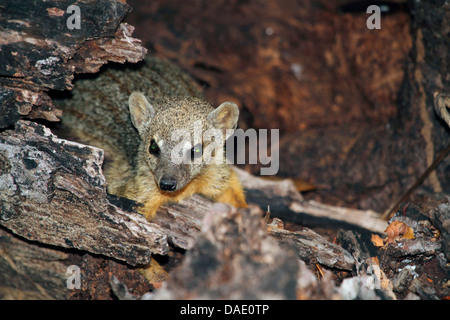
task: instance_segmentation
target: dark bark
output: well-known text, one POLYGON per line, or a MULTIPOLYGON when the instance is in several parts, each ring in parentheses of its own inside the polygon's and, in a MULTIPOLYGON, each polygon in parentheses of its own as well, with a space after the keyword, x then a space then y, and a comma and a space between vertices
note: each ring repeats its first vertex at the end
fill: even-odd
POLYGON ((75 73, 97 72, 100 66, 110 61, 122 62, 126 61, 135 62, 141 60, 146 52, 138 40, 131 37, 134 28, 126 23, 120 24, 126 13, 130 11, 130 7, 122 2, 114 0, 86 0, 75 3, 80 9, 80 28, 68 29, 67 21, 73 13, 65 10, 75 2, 67 0, 38 1, 26 0, 22 1, 6 0, 1 3, 0 28, 0 109, 2 116, 0 123, 0 129, 13 125, 21 117, 32 119, 43 119, 56 122, 62 113, 53 104, 47 93, 50 89, 59 90, 70 90, 73 86, 72 82, 75 73))
POLYGON ((166 254, 168 250, 166 235, 159 226, 147 222, 143 216, 124 211, 109 202, 106 191, 106 182, 101 172, 103 160, 103 150, 60 139, 43 126, 30 122, 18 121, 15 131, 7 130, 0 135, 0 185, 2 191, 0 195, 0 224, 15 233, 27 239, 65 248, 73 248, 103 255, 126 261, 132 265, 149 263, 151 254, 166 254))

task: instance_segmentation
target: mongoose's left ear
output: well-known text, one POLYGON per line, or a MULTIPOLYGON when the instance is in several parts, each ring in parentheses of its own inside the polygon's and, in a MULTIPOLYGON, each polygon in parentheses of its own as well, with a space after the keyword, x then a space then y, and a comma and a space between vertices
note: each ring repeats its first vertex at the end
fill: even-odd
POLYGON ((139 133, 142 133, 143 125, 153 118, 155 111, 146 98, 142 93, 138 92, 132 92, 128 100, 129 104, 129 108, 132 122, 134 126, 135 126, 139 133))
POLYGON ((225 136, 226 140, 232 133, 236 129, 239 116, 239 110, 238 106, 234 103, 230 102, 224 102, 207 116, 207 120, 211 123, 213 127, 219 129, 223 129, 225 136), (227 133, 227 129, 231 129, 227 133))

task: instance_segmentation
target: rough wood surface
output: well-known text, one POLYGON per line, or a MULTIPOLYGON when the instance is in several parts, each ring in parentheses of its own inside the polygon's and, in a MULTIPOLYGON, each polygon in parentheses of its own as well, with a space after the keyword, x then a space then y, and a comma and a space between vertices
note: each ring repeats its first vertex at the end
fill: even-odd
MULTIPOLYGON (((185 249, 190 249, 196 243, 196 239, 203 226, 203 219, 212 209, 213 203, 197 195, 179 203, 164 206, 160 209, 154 222, 166 230, 169 242, 173 245, 185 249)), ((281 228, 275 227, 276 223, 268 226, 268 234, 283 243, 289 243, 295 248, 299 258, 310 264, 319 263, 328 267, 351 271, 355 269, 355 261, 351 255, 339 246, 331 243, 315 232, 307 228, 294 232, 281 228)), ((287 180, 281 181, 272 181, 254 176, 235 168, 239 175, 246 192, 249 204, 254 205, 263 204, 259 210, 261 219, 265 214, 263 210, 267 205, 271 208, 271 215, 277 216, 277 212, 272 211, 272 207, 279 210, 278 215, 288 217, 290 212, 289 208, 294 205, 301 206, 307 210, 300 210, 305 217, 314 210, 308 210, 308 202, 301 199, 301 195, 296 191, 291 181, 287 180), (281 214, 282 205, 289 213, 281 214)), ((321 218, 331 219, 335 218, 334 212, 346 209, 330 206, 321 206, 315 203, 316 207, 320 208, 321 218)), ((377 231, 370 231, 383 233, 388 224, 379 218, 377 231)), ((362 211, 353 210, 360 213, 358 217, 362 220, 366 217, 362 211)), ((363 228, 364 223, 354 223, 356 227, 363 228)), ((337 224, 344 219, 338 217, 337 224)), ((374 215, 371 220, 378 221, 374 215)), ((294 217, 298 221, 300 217, 294 217)))
MULTIPOLYGON (((197 237, 203 231, 205 217, 214 212, 212 202, 200 196, 196 196, 176 204, 166 205, 159 210, 157 217, 152 223, 148 223, 143 216, 121 209, 110 203, 105 191, 105 182, 100 170, 103 154, 101 150, 57 138, 46 127, 31 122, 19 121, 14 131, 6 130, 0 135, 1 165, 0 186, 2 186, 1 208, 2 216, 0 222, 2 226, 27 239, 58 247, 82 250, 122 260, 132 265, 149 263, 151 254, 167 254, 169 244, 184 249, 191 249, 198 241, 197 237)), ((330 243, 306 227, 303 231, 294 232, 278 229, 271 229, 270 235, 284 243, 293 243, 298 257, 311 264, 318 263, 337 269, 352 270, 354 262, 351 256, 341 248, 330 243)), ((283 200, 292 202, 292 197, 300 197, 290 181, 270 181, 243 173, 242 184, 249 187, 248 194, 264 203, 276 203, 283 200), (251 194, 259 189, 258 194, 251 194)), ((256 206, 251 213, 263 221, 264 211, 256 206)))
POLYGON ((167 236, 159 226, 147 222, 143 216, 130 213, 120 209, 108 201, 104 176, 101 171, 103 159, 103 150, 60 139, 55 136, 45 127, 31 122, 19 121, 14 131, 7 130, 0 134, 0 225, 27 239, 65 248, 74 248, 108 256, 125 261, 133 265, 149 263, 151 254, 164 254, 168 252, 167 236))
POLYGON ((442 203, 438 205, 435 209, 430 211, 430 218, 433 225, 437 227, 440 232, 442 239, 442 243, 443 251, 447 260, 450 261, 450 198, 448 198, 448 203, 442 203))
MULTIPOLYGON (((19 118, 57 120, 61 113, 52 106, 47 90, 71 89, 73 74, 81 72, 95 72, 107 61, 138 61, 145 52, 139 41, 130 37, 134 27, 120 23, 130 7, 115 0, 86 0, 77 2, 86 23, 81 30, 66 31, 68 0, 22 1, 5 0, 0 6, 0 128, 6 128, 0 134, 0 297, 111 299, 110 283, 115 276, 134 290, 153 290, 152 298, 307 298, 388 299, 399 297, 438 299, 448 296, 449 218, 448 201, 432 206, 428 217, 409 221, 410 209, 396 215, 395 219, 406 221, 414 227, 415 239, 398 239, 370 255, 358 234, 347 235, 341 247, 307 228, 295 231, 285 230, 276 219, 269 227, 264 224, 267 209, 273 217, 300 224, 306 221, 315 225, 332 221, 335 226, 380 233, 386 224, 370 211, 351 210, 303 200, 290 180, 269 181, 240 172, 250 206, 249 210, 236 210, 217 205, 199 196, 160 208, 156 221, 150 223, 132 210, 135 203, 107 195, 101 168, 103 155, 99 149, 60 139, 43 126, 19 118), (134 266, 156 261, 155 255, 171 261, 176 251, 184 260, 159 291, 147 284, 134 266), (82 268, 82 289, 68 293, 63 275, 71 263, 82 268), (311 264, 323 275, 319 282, 311 270, 311 264), (339 286, 332 280, 343 274, 345 278, 339 286)), ((449 12, 447 3, 410 2, 412 9, 411 36, 408 15, 404 13, 384 18, 383 30, 377 34, 358 31, 347 37, 365 18, 352 13, 341 15, 334 12, 348 1, 323 6, 328 10, 314 9, 311 0, 301 7, 294 1, 284 8, 273 2, 255 8, 255 1, 207 5, 203 14, 188 15, 196 27, 201 25, 212 9, 225 10, 212 28, 193 28, 206 32, 185 43, 178 43, 185 20, 177 19, 171 31, 151 32, 157 40, 153 48, 182 63, 200 82, 209 86, 208 94, 215 100, 222 100, 232 95, 241 99, 245 126, 282 127, 293 134, 281 140, 283 175, 309 174, 318 181, 330 179, 329 189, 340 201, 378 209, 413 180, 448 141, 447 130, 432 109, 433 94, 448 87, 448 43, 444 41, 445 25, 436 27, 436 21, 445 21, 449 12), (413 46, 401 93, 400 108, 394 101, 404 75, 402 67, 406 53, 413 46), (377 122, 374 127, 346 126, 360 119, 377 122), (307 45, 300 41, 285 47, 303 29, 307 45), (261 114, 261 106, 268 106, 264 116, 251 120, 250 115, 261 114), (320 126, 299 135, 293 131, 306 129, 310 125, 320 126), (284 11, 286 7, 298 9, 287 19, 284 11), (223 28, 237 12, 237 19, 231 28, 223 28), (320 78, 318 87, 316 76, 324 68, 331 71, 320 78), (314 27, 316 19, 329 22, 321 28, 314 27), (365 201, 359 188, 368 191, 370 200, 365 201), (222 90, 222 83, 234 84, 227 91, 222 90), (191 49, 206 57, 198 61, 191 49), (258 58, 253 64, 242 63, 253 59, 255 51, 258 58), (299 60, 288 52, 302 52, 299 60), (309 63, 308 56, 324 56, 309 63), (330 91, 330 83, 338 82, 338 88, 330 91), (323 40, 329 47, 313 46, 323 40), (249 20, 250 12, 261 14, 249 20), (223 30, 222 37, 210 37, 223 30), (326 111, 317 105, 331 106, 326 111), (253 87, 249 79, 258 79, 253 87), (269 13, 269 20, 259 19, 269 13), (332 116, 350 114, 349 118, 332 116)), ((446 191, 446 159, 443 166, 426 183, 435 192, 446 191)), ((150 11, 138 10, 139 14, 169 18, 173 13, 154 3, 150 11)), ((436 111, 445 121, 446 101, 436 111)), ((146 19, 141 34, 150 29, 153 19, 146 19)), ((134 298, 122 289, 125 298, 134 298)), ((156 24, 167 24, 156 18, 156 24)))
POLYGON ((295 299, 296 275, 298 267, 296 256, 293 250, 282 246, 266 234, 260 209, 238 210, 219 204, 213 207, 203 220, 203 227, 194 244, 188 252, 181 266, 172 273, 170 277, 156 293, 153 299, 295 299))
MULTIPOLYGON (((388 224, 373 212, 330 206, 303 200, 301 195, 295 188, 293 184, 289 179, 278 181, 274 181, 254 176, 238 168, 234 168, 238 174, 245 190, 248 203, 260 207, 262 216, 269 207, 271 217, 279 217, 286 221, 294 221, 301 224, 302 219, 308 220, 315 219, 317 224, 326 221, 329 228, 333 225, 341 227, 345 224, 349 228, 358 228, 368 232, 383 233, 388 224)), ((179 203, 162 206, 158 211, 154 222, 164 228, 167 233, 168 240, 172 245, 188 250, 194 242, 196 236, 201 230, 203 217, 211 210, 212 202, 199 195, 194 196, 179 203)), ((326 241, 322 239, 316 242, 320 236, 305 227, 303 231, 293 233, 286 230, 280 231, 287 237, 303 236, 312 241, 304 245, 308 247, 321 246, 319 241, 326 241)), ((313 255, 322 256, 328 253, 317 250, 313 255)), ((345 256, 341 256, 344 258, 343 264, 350 268, 351 261, 345 260, 345 256)), ((273 235, 283 239, 283 235, 278 235, 274 230, 273 235)), ((298 247, 300 251, 306 249, 298 247)), ((329 263, 330 268, 334 263, 329 263)))
POLYGON ((68 0, 34 1, 30 0, 17 1, 5 0, 0 4, 0 115, 0 128, 5 128, 14 124, 19 118, 36 119, 44 119, 50 121, 58 121, 62 113, 53 104, 47 93, 49 89, 64 90, 73 88, 72 81, 75 73, 97 72, 100 66, 110 61, 122 62, 126 61, 135 62, 141 60, 146 52, 140 41, 131 37, 133 27, 121 21, 130 8, 127 4, 114 0, 87 0, 76 2, 80 10, 80 29, 69 29, 66 22, 74 12, 67 12, 67 8, 75 2, 68 0))
POLYGON ((63 299, 66 297, 65 284, 65 274, 68 266, 72 264, 69 253, 62 251, 57 248, 45 247, 37 243, 32 243, 14 236, 0 226, 0 297, 3 299, 63 299))
POLYGON ((318 263, 327 267, 350 271, 355 270, 355 259, 346 250, 339 246, 331 243, 315 232, 306 228, 300 231, 295 232, 289 231, 279 227, 277 223, 273 223, 267 227, 268 234, 279 240, 282 243, 286 243, 293 244, 300 259, 310 264, 314 264, 318 263))
POLYGON ((387 226, 387 222, 380 218, 380 214, 372 210, 360 210, 323 204, 312 200, 307 202, 296 189, 293 183, 290 179, 286 179, 278 181, 268 180, 256 177, 240 169, 236 169, 246 191, 247 197, 249 202, 257 204, 263 209, 269 210, 272 216, 281 218, 282 220, 295 222, 301 224, 307 223, 316 226, 331 224, 335 227, 360 228, 372 232, 379 233, 383 233, 387 226))
POLYGON ((434 97, 434 107, 435 111, 440 118, 444 121, 449 128, 450 128, 450 94, 442 93, 435 92, 434 97))

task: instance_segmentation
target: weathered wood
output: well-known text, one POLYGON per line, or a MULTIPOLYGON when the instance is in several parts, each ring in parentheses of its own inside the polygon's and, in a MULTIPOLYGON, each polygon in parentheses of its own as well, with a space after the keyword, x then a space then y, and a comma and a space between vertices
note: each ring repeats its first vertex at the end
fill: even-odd
POLYGON ((146 52, 140 41, 131 37, 133 27, 125 23, 120 24, 126 13, 130 11, 130 7, 125 3, 114 0, 87 0, 75 2, 68 0, 34 1, 30 0, 16 1, 6 0, 0 4, 0 77, 0 128, 5 128, 14 124, 19 118, 36 119, 44 119, 50 121, 58 121, 62 113, 53 104, 47 93, 48 89, 65 90, 73 88, 72 81, 75 73, 97 72, 98 68, 109 61, 122 62, 126 61, 135 62, 141 60, 146 52), (68 7, 74 4, 80 9, 80 28, 69 28, 67 23, 74 11, 67 11, 68 7))
POLYGON ((164 231, 157 225, 147 222, 143 216, 122 210, 108 201, 105 180, 101 170, 103 159, 103 150, 57 138, 46 127, 31 122, 19 121, 14 131, 6 130, 0 136, 0 225, 27 239, 51 245, 83 250, 123 260, 132 265, 149 263, 151 254, 165 254, 168 250, 167 238, 164 231))
MULTIPOLYGON (((334 222, 341 228, 343 222, 371 232, 383 233, 388 225, 386 221, 379 218, 377 214, 371 211, 357 210, 325 205, 312 201, 305 201, 295 188, 293 184, 289 179, 278 181, 274 181, 254 176, 237 168, 233 168, 238 174, 246 193, 248 203, 259 206, 263 210, 269 208, 271 216, 286 218, 286 220, 294 220, 301 223, 301 219, 310 215, 314 218, 326 219, 330 228, 334 222)), ((202 219, 210 210, 213 202, 199 195, 194 196, 179 203, 162 206, 158 211, 157 215, 153 222, 159 225, 166 230, 169 242, 173 245, 185 249, 190 248, 202 226, 202 219)), ((309 232, 305 227, 305 237, 310 236, 309 232)))
MULTIPOLYGON (((2 216, 0 222, 3 226, 28 239, 65 248, 74 248, 123 260, 131 264, 143 264, 148 262, 152 253, 164 254, 168 251, 167 242, 184 249, 191 249, 197 242, 197 237, 204 226, 203 221, 207 215, 214 211, 212 202, 198 195, 177 204, 172 204, 161 207, 154 222, 149 224, 142 216, 118 208, 109 202, 105 190, 105 182, 100 170, 103 154, 101 150, 57 138, 44 126, 29 122, 18 121, 15 131, 7 130, 0 135, 1 165, 0 185, 3 191, 1 196, 2 216)), ((305 228, 303 231, 271 230, 269 234, 285 243, 293 243, 296 248, 297 256, 309 263, 319 263, 329 267, 352 271, 354 262, 351 256, 341 248, 328 242, 312 231, 305 228)), ((275 208, 288 210, 293 204, 303 200, 290 180, 271 181, 253 176, 237 170, 247 191, 250 205, 255 198, 260 203, 269 204, 275 208)), ((263 220, 264 212, 254 206, 253 215, 258 215, 263 220)))
POLYGON ((173 246, 184 249, 188 249, 193 245, 198 234, 202 228, 202 221, 204 217, 211 209, 213 202, 199 195, 194 195, 188 199, 184 200, 179 203, 161 206, 158 210, 153 222, 161 227, 167 235, 168 241, 173 246))
POLYGON ((442 240, 442 248, 445 255, 447 261, 450 261, 450 196, 446 203, 442 203, 438 205, 435 209, 430 212, 430 219, 433 224, 440 232, 442 240))
POLYGON ((154 295, 153 299, 295 299, 296 276, 298 267, 295 252, 287 247, 282 246, 266 234, 260 210, 254 207, 247 210, 238 210, 219 204, 212 207, 210 212, 204 218, 202 231, 198 236, 195 243, 187 253, 181 266, 172 272, 170 277, 154 295))
POLYGON ((305 228, 303 230, 295 232, 289 231, 279 227, 276 222, 267 227, 268 234, 279 240, 282 243, 287 243, 294 244, 297 253, 300 259, 311 265, 318 263, 327 267, 350 271, 355 271, 355 259, 346 250, 339 246, 331 243, 315 232, 309 229, 305 228))
POLYGON ((13 235, 0 227, 0 299, 65 299, 66 295, 66 285, 65 276, 68 266, 74 264, 70 260, 71 254, 51 247, 45 247, 37 243, 31 243, 13 235))
POLYGON ((450 129, 450 112, 449 114, 450 106, 450 94, 441 93, 435 92, 434 95, 434 109, 437 114, 446 124, 450 129))
MULTIPOLYGON (((312 216, 319 221, 338 222, 336 225, 382 232, 385 226, 373 212, 334 207, 303 199, 289 180, 274 182, 240 173, 251 208, 247 210, 224 209, 199 196, 161 208, 155 221, 151 224, 132 210, 133 202, 108 196, 101 171, 102 152, 98 149, 59 139, 44 127, 30 122, 17 121, 21 118, 57 120, 60 115, 45 92, 50 89, 71 89, 74 72, 95 72, 107 61, 136 61, 146 52, 137 40, 131 38, 132 26, 119 24, 129 7, 117 1, 79 1, 83 21, 81 30, 67 31, 67 0, 33 1, 6 1, 0 15, 0 128, 6 128, 16 123, 16 129, 3 131, 0 135, 0 244, 0 285, 1 296, 8 289, 24 290, 31 297, 64 297, 63 273, 67 263, 85 252, 97 254, 95 258, 87 253, 82 265, 89 273, 83 288, 89 294, 79 294, 85 298, 109 298, 109 293, 94 292, 92 284, 103 290, 111 278, 109 266, 118 264, 125 271, 132 265, 148 263, 151 254, 166 254, 170 244, 188 250, 182 265, 154 297, 161 298, 295 298, 297 258, 338 270, 356 271, 357 275, 336 289, 327 273, 319 286, 315 280, 315 298, 321 290, 328 290, 321 296, 332 297, 334 291, 347 298, 389 298, 392 291, 389 284, 380 297, 376 288, 367 295, 361 290, 369 279, 380 281, 387 275, 375 276, 360 268, 379 265, 365 256, 360 259, 308 229, 294 232, 269 226, 269 237, 263 222, 264 210, 270 209, 270 215, 299 223, 312 216), (120 264, 108 258, 123 260, 128 264, 120 264), (281 243, 292 245, 288 250, 281 243)), ((309 161, 317 163, 323 158, 325 164, 340 169, 332 189, 345 195, 343 176, 354 175, 354 184, 391 191, 392 184, 409 185, 408 179, 427 164, 439 147, 447 142, 445 130, 435 129, 442 123, 430 116, 431 93, 446 89, 446 41, 438 42, 444 29, 434 29, 433 18, 446 18, 446 4, 418 2, 413 5, 414 64, 408 71, 403 93, 404 109, 398 111, 404 116, 397 123, 403 131, 393 147, 383 143, 394 134, 383 124, 363 136, 352 130, 344 144, 318 143, 312 138, 309 142, 313 149, 309 161), (392 163, 392 155, 401 156, 398 167, 378 171, 380 163, 392 163), (316 149, 319 145, 341 150, 335 157, 325 148, 316 149), (355 150, 367 150, 363 160, 355 150), (368 144, 375 137, 383 144, 368 144), (426 150, 427 159, 422 159, 421 150, 426 150), (419 166, 411 169, 409 163, 419 166)), ((436 208, 432 221, 442 233, 442 241, 429 237, 423 240, 398 242, 396 250, 388 249, 385 270, 397 270, 398 260, 413 257, 418 264, 433 261, 439 269, 435 256, 439 249, 449 254, 444 242, 448 240, 448 205, 436 208), (416 245, 431 244, 424 250, 416 245)), ((269 109, 279 106, 273 98, 280 96, 288 97, 302 80, 302 65, 288 57, 273 59, 275 51, 268 50, 284 29, 292 30, 299 26, 294 19, 276 31, 277 37, 267 36, 260 52, 269 59, 269 67, 276 71, 271 80, 257 87, 259 93, 274 80, 276 96, 263 96, 269 109), (279 70, 292 76, 286 90, 279 90, 279 70)), ((215 80, 210 71, 224 75, 233 73, 239 96, 249 103, 244 109, 261 112, 253 100, 260 96, 247 94, 252 91, 243 72, 235 72, 236 61, 227 59, 224 51, 220 59, 231 62, 222 69, 214 67, 215 59, 193 64, 213 85, 215 80)), ((320 63, 340 69, 335 76, 342 79, 355 65, 359 71, 366 60, 367 47, 355 55, 333 57, 332 52, 345 52, 347 42, 337 36, 333 48, 320 63), (358 62, 349 68, 339 67, 352 59, 358 62)), ((358 90, 354 78, 348 92, 359 92, 372 103, 382 101, 368 95, 385 80, 391 84, 387 90, 372 94, 379 97, 394 96, 403 73, 397 68, 390 68, 393 81, 381 77, 362 75, 368 85, 358 90)), ((292 130, 305 125, 303 115, 284 111, 299 103, 288 103, 280 107, 278 123, 287 123, 292 130)), ((429 293, 417 279, 409 286, 422 297, 442 298, 446 292, 429 293)), ((335 103, 332 109, 352 110, 347 98, 326 95, 326 100, 335 103)), ((446 175, 442 170, 428 183, 436 191, 446 175)), ((394 109, 390 107, 386 113, 378 117, 379 108, 366 109, 376 119, 386 120, 394 109)), ((322 98, 323 90, 303 86, 302 92, 307 98, 311 92, 322 98)), ((396 288, 407 288, 405 277, 414 273, 405 273, 397 278, 396 288)), ((340 28, 358 21, 364 23, 366 17, 346 18, 340 28)), ((250 66, 260 75, 265 72, 262 64, 250 66)), ((346 123, 329 116, 327 124, 346 123)), ((193 48, 210 48, 199 40, 193 48)), ((298 173, 298 157, 294 156, 294 172, 298 173)), ((257 119, 258 123, 271 122, 270 117, 257 119)), ((396 56, 394 66, 402 64, 403 60, 396 56)), ((292 139, 283 144, 292 150, 292 139)), ((310 12, 302 7, 301 18, 310 12)), ((342 16, 334 16, 333 23, 342 20, 342 16)), ((356 119, 365 118, 368 114, 357 114, 356 119)), ((272 27, 264 26, 266 32, 273 33, 272 27)), ((327 39, 335 34, 325 30, 327 39)), ((311 65, 311 70, 319 70, 318 65, 311 65)), ((293 153, 280 152, 287 158, 293 153)), ((291 101, 300 101, 297 94, 291 101)), ((295 150, 303 155, 304 148, 295 150)), ((371 50, 374 58, 378 52, 371 50)))
POLYGON ((120 63, 130 62, 135 63, 142 60, 147 51, 141 44, 141 40, 131 37, 131 36, 134 31, 134 27, 126 23, 121 23, 118 27, 113 37, 102 38, 91 40, 87 40, 77 52, 73 59, 69 62, 73 65, 76 73, 95 73, 99 71, 100 67, 107 63, 108 61, 120 63))
MULTIPOLYGON (((442 245, 446 246, 446 241, 448 238, 444 225, 448 228, 450 224, 450 212, 447 204, 439 204, 429 213, 429 217, 423 215, 420 217, 411 218, 405 215, 398 213, 388 221, 392 224, 399 222, 403 223, 414 231, 415 238, 411 239, 402 239, 402 241, 391 241, 387 246, 385 254, 393 258, 421 256, 434 256, 442 251, 442 245), (443 234, 437 237, 436 227, 443 231, 443 234), (442 241, 439 241, 438 237, 442 237, 442 241)), ((387 231, 388 236, 395 239, 397 229, 395 228, 387 231)))
POLYGON ((0 128, 5 128, 15 123, 21 117, 25 117, 29 119, 43 119, 49 121, 58 121, 62 114, 61 110, 56 108, 47 94, 42 92, 38 92, 22 88, 10 87, 3 87, 0 83, 0 128))
MULTIPOLYGON (((446 2, 419 2, 411 0, 409 2, 412 17, 411 32, 413 39, 413 44, 406 70, 406 76, 399 97, 399 112, 397 120, 401 130, 408 133, 410 138, 418 146, 410 151, 416 154, 422 154, 420 174, 430 167, 441 151, 445 149, 450 143, 449 128, 439 117, 435 109, 446 103, 444 99, 450 86, 449 69, 449 58, 448 23, 450 16, 450 4, 446 2), (439 92, 443 95, 435 95, 439 92)), ((450 193, 450 170, 446 169, 450 166, 450 157, 445 157, 436 169, 430 173, 424 184, 434 193, 450 193)), ((403 154, 408 156, 408 151, 404 150, 403 154)), ((415 179, 419 179, 419 175, 415 175, 415 179)), ((412 156, 408 161, 413 161, 412 156)))
POLYGON ((323 204, 312 200, 310 201, 293 202, 289 208, 296 213, 301 213, 324 219, 329 219, 338 223, 345 223, 376 233, 383 233, 387 226, 387 222, 380 218, 380 214, 375 212, 372 210, 360 210, 323 204))

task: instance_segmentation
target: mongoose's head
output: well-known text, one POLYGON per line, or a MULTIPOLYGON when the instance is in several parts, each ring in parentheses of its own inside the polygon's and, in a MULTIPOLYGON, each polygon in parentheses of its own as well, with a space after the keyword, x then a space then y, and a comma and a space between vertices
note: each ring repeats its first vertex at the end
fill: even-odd
POLYGON ((225 140, 233 133, 236 128, 239 115, 239 110, 235 103, 227 102, 223 103, 216 109, 208 103, 201 99, 189 97, 169 97, 164 100, 153 105, 149 103, 143 93, 133 92, 129 99, 129 106, 132 123, 138 131, 141 139, 138 153, 139 165, 145 165, 144 171, 148 170, 148 174, 154 177, 156 183, 163 192, 173 192, 183 189, 190 181, 204 172, 207 166, 225 163, 224 148, 225 140))

